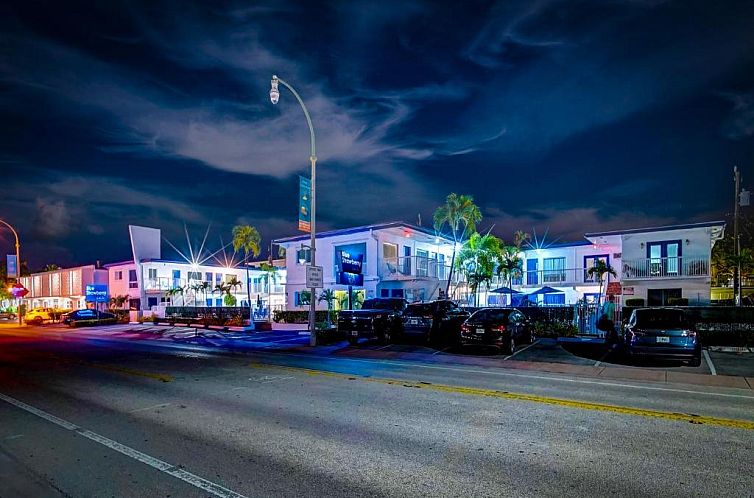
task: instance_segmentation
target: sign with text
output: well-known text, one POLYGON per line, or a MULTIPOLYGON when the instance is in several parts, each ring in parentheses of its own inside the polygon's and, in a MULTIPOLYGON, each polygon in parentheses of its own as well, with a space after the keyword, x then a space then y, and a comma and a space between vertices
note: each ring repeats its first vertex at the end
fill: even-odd
POLYGON ((364 278, 363 274, 357 274, 345 272, 338 272, 338 276, 337 283, 341 285, 354 286, 360 287, 364 285, 364 278))
POLYGON ((311 181, 307 178, 299 176, 299 191, 298 214, 298 230, 306 232, 311 232, 311 181))
POLYGON ((633 296, 634 294, 634 287, 632 286, 628 287, 628 286, 622 288, 623 295, 629 295, 633 296))
POLYGON ((306 268, 306 288, 323 288, 323 267, 317 266, 308 265, 306 268))
POLYGON ((16 255, 11 255, 9 254, 6 261, 7 265, 6 267, 7 271, 7 278, 19 278, 18 271, 18 267, 17 262, 16 255))
POLYGON ((621 295, 622 293, 621 283, 619 282, 609 282, 607 286, 606 293, 608 295, 621 295))
POLYGON ((340 251, 339 254, 340 271, 353 274, 362 274, 364 253, 354 254, 348 251, 340 251))
POLYGON ((109 301, 108 288, 107 284, 87 284, 85 288, 85 302, 105 303, 109 301))

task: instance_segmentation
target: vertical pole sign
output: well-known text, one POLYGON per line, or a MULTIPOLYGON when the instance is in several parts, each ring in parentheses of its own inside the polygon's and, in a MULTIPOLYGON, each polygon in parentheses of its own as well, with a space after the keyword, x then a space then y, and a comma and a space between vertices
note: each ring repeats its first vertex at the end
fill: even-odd
POLYGON ((17 260, 15 255, 7 255, 6 263, 7 273, 7 278, 17 278, 19 277, 18 273, 18 269, 17 260))
POLYGON ((299 176, 299 189, 298 216, 298 230, 309 233, 311 232, 311 181, 307 178, 299 176))

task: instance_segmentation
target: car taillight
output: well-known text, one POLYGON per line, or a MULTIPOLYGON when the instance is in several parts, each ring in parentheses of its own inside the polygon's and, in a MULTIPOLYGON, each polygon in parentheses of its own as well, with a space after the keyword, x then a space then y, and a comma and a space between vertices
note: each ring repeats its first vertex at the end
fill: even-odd
POLYGON ((499 325, 497 326, 493 326, 490 328, 494 331, 499 332, 504 332, 506 331, 506 327, 503 325, 499 325))
POLYGON ((461 326, 461 330, 464 332, 469 332, 470 330, 468 326, 464 324, 464 325, 461 326))
POLYGON ((685 337, 694 338, 696 338, 697 334, 696 331, 690 330, 684 330, 681 335, 685 337))

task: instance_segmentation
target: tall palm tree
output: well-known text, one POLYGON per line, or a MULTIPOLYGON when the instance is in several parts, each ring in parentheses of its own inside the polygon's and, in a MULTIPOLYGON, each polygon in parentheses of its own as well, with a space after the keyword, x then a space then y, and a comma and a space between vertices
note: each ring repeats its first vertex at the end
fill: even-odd
POLYGON ((200 285, 199 288, 202 292, 204 297, 205 306, 206 305, 207 297, 207 292, 212 289, 211 288, 211 283, 207 281, 203 281, 200 285))
POLYGON ((587 269, 587 275, 590 277, 596 278, 599 283, 599 291, 597 303, 597 308, 599 311, 600 308, 602 293, 604 278, 605 274, 611 275, 617 278, 617 274, 614 268, 601 259, 597 259, 591 268, 587 269))
POLYGON ((499 261, 497 267, 497 274, 504 277, 507 282, 509 288, 512 288, 514 278, 522 277, 523 271, 523 261, 520 255, 521 251, 517 245, 509 245, 503 244, 501 248, 499 261))
MULTIPOLYGON (((243 287, 243 283, 234 276, 226 282, 226 292, 225 301, 226 305, 231 306, 235 306, 237 302, 234 292, 237 288, 243 287)), ((250 318, 251 316, 251 307, 250 309, 250 318)))
MULTIPOLYGON (((166 291, 166 296, 170 297, 172 302, 174 297, 178 296, 179 294, 182 298, 182 304, 186 304, 183 301, 184 288, 180 286, 176 286, 166 291)), ((178 305, 173 302, 173 305, 177 306, 178 305)))
POLYGON ((218 293, 222 295, 222 294, 226 294, 226 296, 229 292, 230 288, 227 283, 223 282, 216 284, 212 291, 213 294, 218 293))
POLYGON ((456 248, 459 242, 463 241, 466 235, 475 232, 476 224, 481 221, 482 217, 481 213, 478 207, 474 204, 472 196, 451 193, 447 197, 444 205, 438 207, 433 214, 434 229, 439 232, 447 225, 454 242, 450 268, 445 291, 447 297, 450 285, 452 279, 456 256, 456 248))
POLYGON ((474 296, 475 306, 478 302, 478 290, 480 286, 484 284, 489 285, 493 277, 495 268, 501 257, 501 251, 502 241, 493 235, 489 234, 484 235, 474 232, 464 244, 458 254, 458 260, 456 264, 459 270, 465 275, 474 296))
POLYGON ((237 225, 232 229, 233 243, 233 247, 235 251, 243 251, 244 255, 244 265, 246 269, 246 283, 250 322, 252 315, 252 310, 251 295, 249 283, 249 253, 256 257, 260 254, 261 237, 258 231, 255 227, 248 225, 237 225))
POLYGON ((197 295, 202 289, 202 285, 204 285, 200 282, 194 282, 188 286, 192 290, 194 298, 194 307, 198 306, 197 305, 197 295))

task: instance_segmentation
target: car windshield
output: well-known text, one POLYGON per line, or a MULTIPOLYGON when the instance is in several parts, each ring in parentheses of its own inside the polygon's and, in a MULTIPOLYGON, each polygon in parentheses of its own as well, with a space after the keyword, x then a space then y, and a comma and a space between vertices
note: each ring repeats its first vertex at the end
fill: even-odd
POLYGON ((414 304, 410 305, 406 308, 405 315, 412 316, 427 316, 432 314, 432 308, 431 304, 427 303, 421 304, 414 304))
POLYGON ((683 312, 679 310, 638 310, 634 313, 636 318, 635 323, 637 327, 649 329, 662 329, 683 328, 687 328, 687 321, 683 312))
POLYGON ((484 321, 503 322, 507 321, 508 317, 512 310, 504 309, 497 310, 495 309, 483 309, 475 312, 469 319, 471 321, 475 321, 479 322, 484 321))
POLYGON ((374 309, 395 310, 399 310, 403 309, 403 301, 399 299, 368 299, 363 303, 362 308, 365 309, 374 309))

